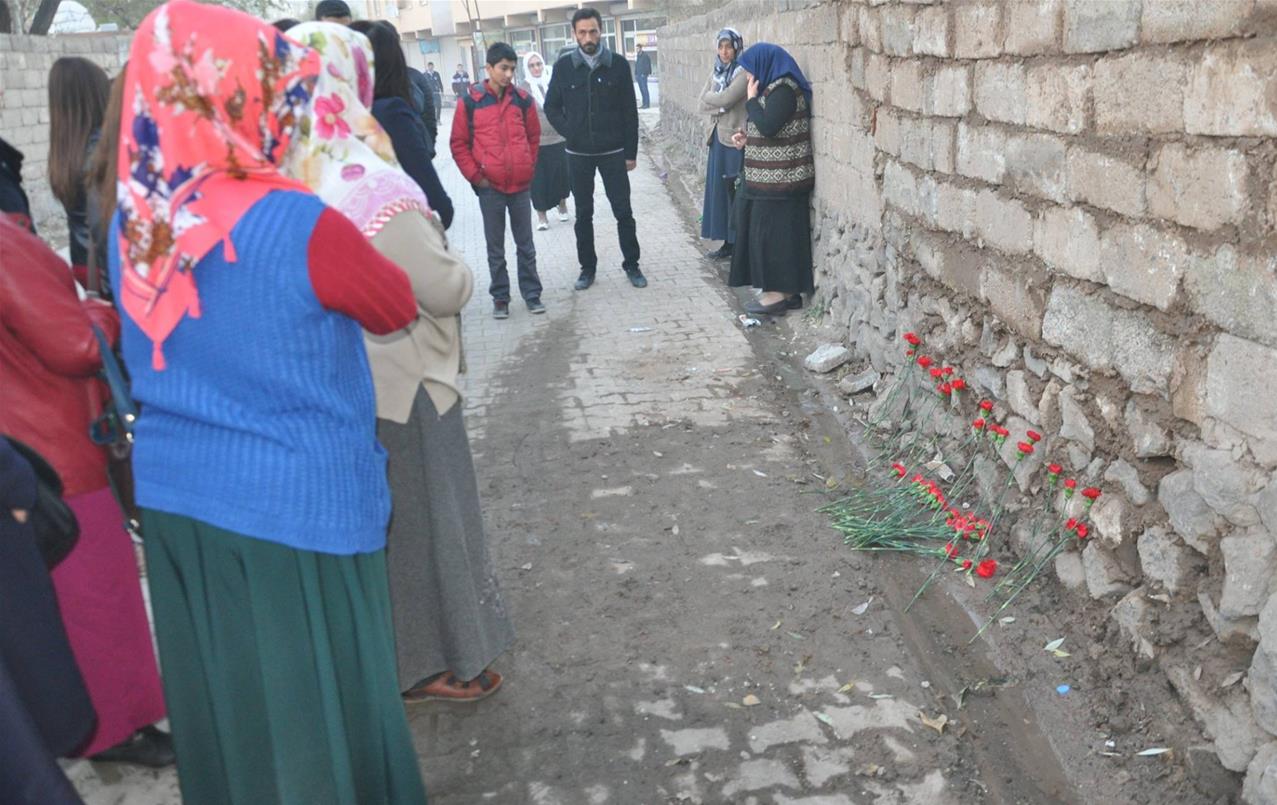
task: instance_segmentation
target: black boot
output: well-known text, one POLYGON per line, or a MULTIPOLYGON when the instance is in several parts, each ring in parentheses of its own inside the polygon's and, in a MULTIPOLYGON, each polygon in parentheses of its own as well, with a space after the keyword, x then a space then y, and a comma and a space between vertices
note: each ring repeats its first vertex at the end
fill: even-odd
POLYGON ((718 249, 709 252, 705 255, 711 259, 726 259, 731 257, 733 253, 733 247, 731 243, 725 242, 718 249))
POLYGON ((90 757, 91 761, 125 763, 153 768, 161 768, 173 765, 176 760, 171 735, 153 726, 147 726, 139 730, 123 742, 90 757))

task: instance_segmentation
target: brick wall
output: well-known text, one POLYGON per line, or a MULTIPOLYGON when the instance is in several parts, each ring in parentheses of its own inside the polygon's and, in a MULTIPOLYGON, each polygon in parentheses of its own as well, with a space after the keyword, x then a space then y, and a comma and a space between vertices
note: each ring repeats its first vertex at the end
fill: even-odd
POLYGON ((113 78, 127 57, 130 34, 89 34, 46 37, 0 34, 0 136, 25 154, 23 178, 38 231, 49 242, 57 246, 65 245, 67 237, 65 215, 60 203, 53 197, 47 182, 47 162, 49 137, 48 74, 54 61, 63 56, 82 56, 99 63, 113 78))
POLYGON ((1211 737, 1225 767, 1247 774, 1246 794, 1254 802, 1277 788, 1277 476, 1277 144, 1277 4, 1269 0, 956 0, 952 2, 732 0, 661 29, 663 134, 703 165, 703 129, 696 102, 711 65, 714 32, 725 25, 790 49, 813 83, 817 186, 813 199, 819 303, 850 345, 884 372, 896 368, 900 332, 912 328, 998 400, 1016 423, 1048 431, 1050 455, 1107 492, 1094 514, 1099 538, 1056 564, 1061 580, 1111 607, 1111 617, 1137 651, 1160 666, 1211 737), (1250 668, 1244 684, 1219 690, 1219 679, 1191 672, 1195 666, 1250 668), (1177 631, 1153 633, 1154 606, 1183 614, 1177 631))

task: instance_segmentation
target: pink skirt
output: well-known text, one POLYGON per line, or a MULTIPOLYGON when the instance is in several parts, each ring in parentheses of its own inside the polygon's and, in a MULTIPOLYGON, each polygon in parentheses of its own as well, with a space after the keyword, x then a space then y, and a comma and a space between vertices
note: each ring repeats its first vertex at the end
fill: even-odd
POLYGON ((70 644, 98 716, 97 727, 79 754, 89 756, 119 743, 140 728, 165 718, 163 692, 141 589, 138 566, 132 541, 123 527, 123 517, 109 487, 67 498, 67 502, 78 518, 81 537, 72 552, 51 574, 70 644))

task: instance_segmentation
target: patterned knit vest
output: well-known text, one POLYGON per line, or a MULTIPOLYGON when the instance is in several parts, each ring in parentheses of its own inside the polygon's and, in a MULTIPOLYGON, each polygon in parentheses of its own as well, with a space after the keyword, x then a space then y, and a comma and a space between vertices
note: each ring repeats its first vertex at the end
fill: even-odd
POLYGON ((768 95, 779 86, 786 85, 792 88, 798 103, 793 115, 774 137, 764 137, 752 120, 747 122, 744 177, 747 188, 760 193, 779 195, 795 195, 810 192, 814 186, 815 177, 810 122, 810 108, 806 95, 792 78, 782 77, 769 85, 760 98, 760 103, 766 108, 768 95))

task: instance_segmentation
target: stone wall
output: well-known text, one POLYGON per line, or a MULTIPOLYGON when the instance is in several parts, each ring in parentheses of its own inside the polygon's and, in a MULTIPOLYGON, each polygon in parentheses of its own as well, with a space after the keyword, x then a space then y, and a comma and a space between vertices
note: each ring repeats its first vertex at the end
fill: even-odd
POLYGON ((113 77, 127 57, 131 34, 83 34, 48 37, 0 34, 0 136, 24 153, 23 179, 38 231, 50 243, 61 246, 66 244, 66 224, 64 211, 49 189, 47 178, 47 162, 49 137, 48 74, 54 61, 63 56, 82 56, 97 62, 113 77))
POLYGON ((813 83, 817 184, 812 202, 819 305, 851 346, 883 372, 898 369, 900 333, 912 329, 998 401, 1009 428, 1037 427, 1049 435, 1043 452, 1106 492, 1093 514, 1098 538, 1056 564, 1062 581, 1111 607, 1111 617, 1143 662, 1159 665, 1201 723, 1227 769, 1247 773, 1246 794, 1251 801, 1277 802, 1277 357, 1277 37, 1277 4, 1269 0, 957 0, 953 2, 732 0, 661 29, 663 133, 703 166, 704 128, 697 101, 711 65, 714 31, 731 24, 750 42, 769 41, 789 48, 813 83))

